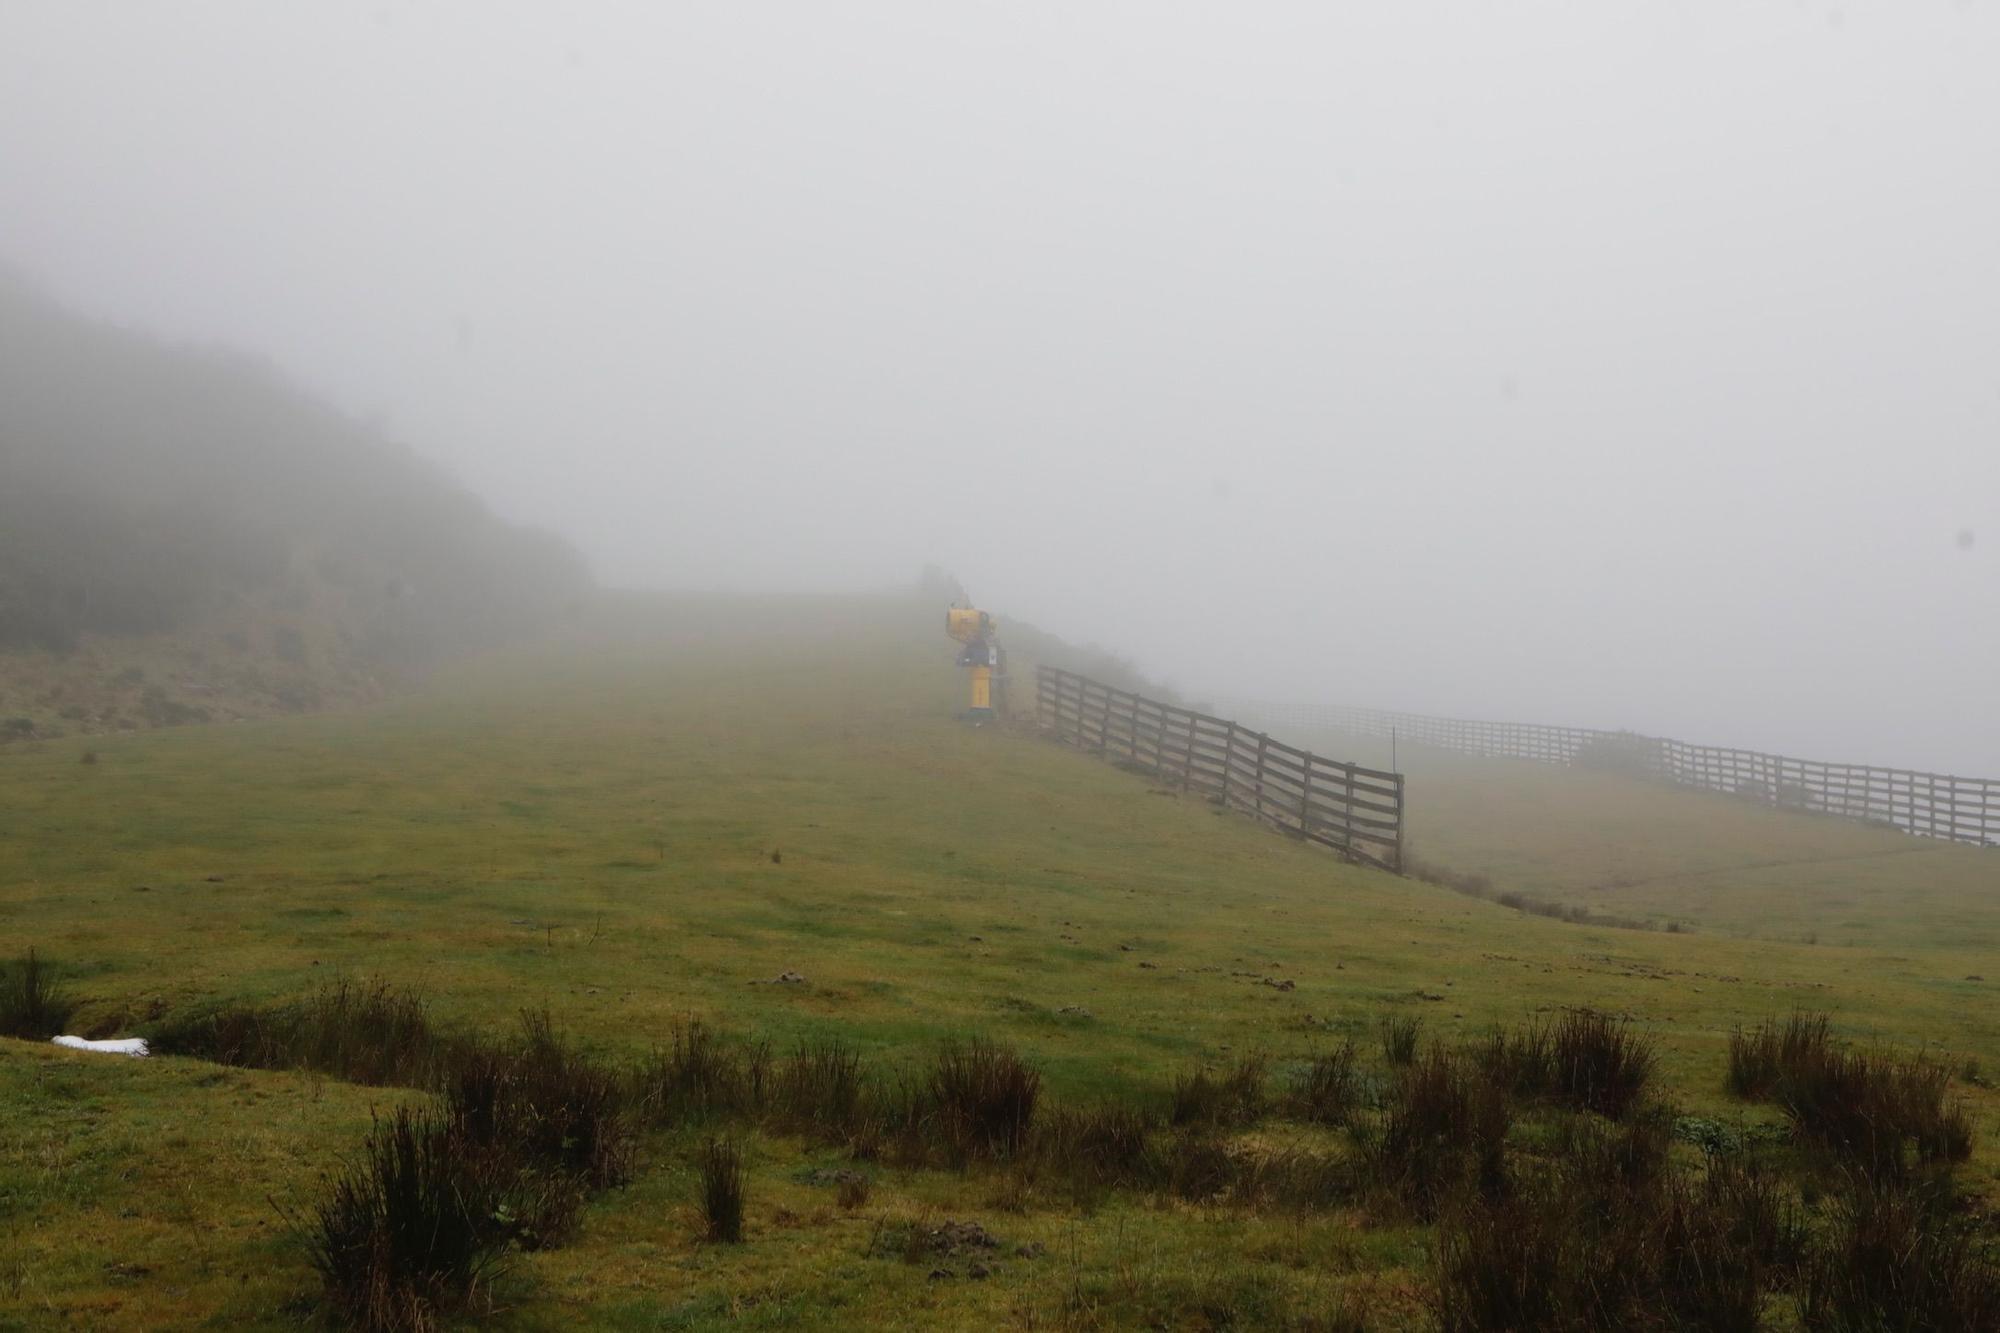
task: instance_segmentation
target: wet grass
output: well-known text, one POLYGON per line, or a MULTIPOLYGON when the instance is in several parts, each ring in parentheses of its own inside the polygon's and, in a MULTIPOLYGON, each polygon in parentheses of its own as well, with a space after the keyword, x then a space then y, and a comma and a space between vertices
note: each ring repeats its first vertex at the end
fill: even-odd
MULTIPOLYGON (((97 765, 36 742, 0 757, 0 795, 21 833, 0 841, 0 931, 62 961, 84 1035, 185 1030, 233 1008, 271 1016, 265 1030, 189 1040, 189 1051, 267 1048, 258 1069, 8 1048, 0 1063, 1 1318, 133 1326, 291 1324, 320 1281, 270 1224, 269 1203, 365 1148, 369 1114, 441 1096, 436 1053, 467 1033, 498 1046, 520 1041, 517 1011, 548 1009, 566 1044, 619 1071, 632 1147, 628 1182, 543 1205, 549 1239, 519 1231, 493 1289, 517 1319, 601 1326, 909 1322, 978 1327, 1136 1324, 1178 1307, 1277 1324, 1362 1303, 1375 1327, 1423 1326, 1434 1229, 1467 1197, 1499 1204, 1539 1185, 1562 1117, 1550 1032, 1572 1010, 1622 1015, 1656 1058, 1623 1127, 1657 1100, 1811 1165, 1815 1227, 1826 1232, 1841 1170, 1773 1101, 1727 1094, 1728 1036, 1809 996, 1861 1050, 1934 1044, 1994 1068, 2000 1037, 1975 944, 2000 914, 1959 874, 1949 901, 1914 881, 1921 858, 1869 863, 1885 894, 1910 887, 1894 934, 1849 929, 1851 877, 1770 900, 1784 921, 1813 921, 1829 944, 1638 932, 1560 923, 1350 866, 1030 737, 951 723, 957 680, 936 659, 929 615, 905 638, 877 606, 721 620, 595 660, 499 663, 377 712, 93 740, 97 765), (953 1148, 928 1087, 935 1053, 978 1034, 1040 1076, 1025 1135, 971 1131, 953 1148), (1046 1255, 1004 1259, 985 1280, 855 1266, 877 1219, 979 1217, 1046 1255), (1478 1147, 1479 1101, 1440 1118, 1476 1136, 1464 1145, 1410 1131, 1379 1173, 1364 1154, 1433 1046, 1445 1050, 1466 1090, 1498 1083, 1507 1119, 1498 1156, 1478 1147), (689 1214, 688 1162, 710 1132, 745 1143, 746 1242, 707 1248, 689 1214), (425 996, 426 1040, 343 1043, 341 1025, 297 1016, 346 977, 352 1005, 378 987, 425 996), (833 1186, 794 1180, 802 1165, 864 1172, 870 1197, 844 1211, 833 1186), (1407 1066, 1389 1063, 1373 1039, 1382 1014, 1421 1020, 1407 1066), (1177 1078, 1209 1084, 1179 1127, 1169 1124, 1177 1078), (1353 1040, 1352 1086, 1313 1062, 1353 1040), (1504 1025, 1498 1059, 1474 1048, 1504 1025)), ((1965 1162, 1911 1163, 1913 1180, 1948 1164, 1967 1198, 1994 1192, 1993 1093, 1956 1079, 1973 1137, 1965 1162)), ((1519 863, 1494 860, 1495 892, 1524 887, 1519 863)), ((1714 895, 1717 922, 1757 912, 1755 902, 1714 895)), ((522 1188, 577 1172, 533 1165, 522 1188)), ((1546 896, 1596 903, 1573 879, 1546 896)), ((358 1026, 397 1032, 387 1012, 358 1026)))

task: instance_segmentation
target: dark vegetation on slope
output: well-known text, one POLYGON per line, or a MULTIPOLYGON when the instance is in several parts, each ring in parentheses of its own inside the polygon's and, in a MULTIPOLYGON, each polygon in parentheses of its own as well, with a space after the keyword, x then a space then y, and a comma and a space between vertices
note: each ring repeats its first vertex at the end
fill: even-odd
MULTIPOLYGON (((482 1301, 510 1248, 559 1244, 576 1226, 586 1197, 630 1178, 643 1136, 690 1155, 702 1234, 729 1243, 744 1234, 743 1132, 789 1135, 846 1152, 859 1169, 841 1174, 843 1208, 866 1202, 868 1163, 995 1174, 1003 1207, 1088 1206, 1111 1190, 1240 1209, 1349 1210, 1381 1223, 1430 1223, 1436 1239, 1422 1295, 1438 1328, 1760 1328, 1777 1300, 1811 1329, 1990 1328, 2000 1297, 2000 1268, 1954 1191, 1951 1168, 1971 1151, 1971 1129, 1921 1057, 1851 1051, 1829 1040, 1823 1015, 1799 1015, 1733 1041, 1729 1086, 1784 1107, 1792 1133, 1779 1140, 1678 1117, 1658 1094, 1651 1041, 1606 1015, 1574 1010, 1454 1048, 1396 1030, 1380 1066, 1366 1069, 1351 1042, 1307 1061, 1279 1086, 1262 1056, 1184 1075, 1155 1094, 1075 1106, 1049 1102, 1033 1064, 991 1043, 947 1043, 919 1069, 876 1070, 837 1037, 819 1037, 783 1054, 688 1022, 649 1058, 629 1066, 585 1056, 535 1013, 515 1037, 495 1041, 439 1031, 419 997, 392 988, 337 986, 298 1004, 160 1026, 158 1047, 279 1067, 414 1072, 433 1100, 380 1122, 362 1155, 295 1222, 335 1311, 359 1327, 410 1328, 482 1301), (1257 1131, 1279 1119, 1343 1127, 1345 1141, 1275 1146, 1257 1131), (386 1048, 373 1058, 323 1037, 331 1014, 386 1048), (1885 1115, 1896 1129, 1858 1140, 1847 1127, 1885 1115)), ((1218 1315, 1249 1321, 1282 1313, 1245 1306, 1218 1315)))
POLYGON ((62 1034, 78 1003, 54 968, 39 957, 32 947, 16 961, 0 963, 0 1036, 33 1039, 43 1039, 62 1034))
POLYGON ((1402 873, 1410 877, 1524 913, 1576 925, 1631 930, 1662 930, 1676 934, 1691 928, 1687 923, 1677 918, 1661 921, 1603 912, 1510 890, 1497 891, 1490 877, 1482 873, 1456 871, 1417 855, 1405 848, 1402 873))
POLYGON ((1750 1032, 1731 1035, 1728 1086, 1736 1096, 1774 1101, 1790 1119, 1796 1136, 1872 1179, 1905 1180, 1969 1158, 1974 1134, 1965 1106, 1949 1094, 1950 1071, 1923 1054, 1850 1050, 1831 1041, 1825 1014, 1794 1013, 1782 1026, 1769 1022, 1750 1032))
POLYGON ((556 538, 503 523, 440 472, 379 433, 311 399, 267 367, 234 355, 177 347, 70 314, 0 270, 0 651, 33 649, 71 656, 62 670, 0 692, 14 732, 31 734, 191 722, 229 713, 288 711, 364 690, 371 681, 532 631, 569 613, 589 589, 581 559, 556 538), (178 647, 168 666, 79 650, 132 637, 169 637, 178 647))

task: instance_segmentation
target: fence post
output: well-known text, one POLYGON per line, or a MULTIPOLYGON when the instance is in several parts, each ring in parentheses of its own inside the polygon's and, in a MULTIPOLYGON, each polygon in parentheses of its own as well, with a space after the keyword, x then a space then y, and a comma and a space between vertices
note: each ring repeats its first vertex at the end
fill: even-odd
POLYGON ((1268 739, 1268 735, 1260 732, 1258 738, 1253 803, 1255 812, 1259 818, 1264 818, 1264 788, 1268 739))
POLYGON ((1310 752, 1306 752, 1303 757, 1299 808, 1300 830, 1301 836, 1309 836, 1311 826, 1309 805, 1312 789, 1312 776, 1314 757, 1310 752))
POLYGON ((1393 775, 1394 791, 1395 823, 1395 838, 1392 856, 1392 870, 1401 875, 1403 868, 1404 834, 1403 812, 1404 804, 1404 779, 1402 774, 1397 773, 1393 775))
POLYGON ((1232 721, 1228 722, 1223 751, 1223 756, 1220 801, 1223 808, 1227 808, 1229 802, 1231 772, 1236 741, 1236 724, 1232 721))

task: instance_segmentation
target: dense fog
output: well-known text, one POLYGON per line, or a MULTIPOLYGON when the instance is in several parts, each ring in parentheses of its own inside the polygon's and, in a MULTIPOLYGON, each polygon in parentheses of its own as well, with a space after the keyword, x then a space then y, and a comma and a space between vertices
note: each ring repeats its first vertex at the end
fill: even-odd
MULTIPOLYGON (((839 590, 908 582, 927 561, 952 570, 984 607, 1116 650, 1189 694, 1348 702, 1473 716, 1636 728, 1710 743, 2000 775, 2000 5, 1932 0, 1829 4, 786 4, 137 5, 15 0, 0 8, 0 257, 31 288, 85 314, 193 347, 231 347, 269 364, 228 374, 254 398, 279 376, 438 467, 508 520, 559 533, 612 586, 839 590)), ((159 417, 109 372, 59 389, 141 434, 159 417)), ((267 518, 314 523, 314 484, 279 468, 267 518)), ((440 499, 484 544, 526 550, 483 513, 440 499)), ((566 598, 572 558, 536 545, 557 571, 539 596, 566 598)))

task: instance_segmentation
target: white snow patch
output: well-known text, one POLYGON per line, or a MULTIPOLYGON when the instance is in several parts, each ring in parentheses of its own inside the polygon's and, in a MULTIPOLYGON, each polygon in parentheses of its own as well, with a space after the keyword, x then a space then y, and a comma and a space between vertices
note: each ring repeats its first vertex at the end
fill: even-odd
POLYGON ((141 1057, 149 1056, 147 1041, 142 1038, 99 1040, 94 1041, 71 1035, 64 1035, 51 1038, 54 1044, 74 1049, 141 1057))

